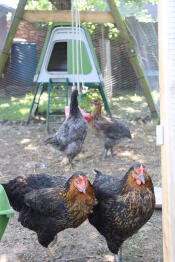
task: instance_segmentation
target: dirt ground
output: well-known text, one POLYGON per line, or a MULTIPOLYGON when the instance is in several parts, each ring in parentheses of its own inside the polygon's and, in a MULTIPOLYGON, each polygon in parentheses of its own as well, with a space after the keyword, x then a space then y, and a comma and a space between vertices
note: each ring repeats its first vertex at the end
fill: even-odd
MULTIPOLYGON (((23 124, 11 123, 0 124, 0 183, 7 181, 19 175, 44 172, 53 175, 59 174, 69 177, 70 175, 69 167, 62 155, 50 146, 45 146, 44 141, 48 136, 43 123, 34 123, 27 126, 23 124)), ((155 124, 151 122, 145 124, 141 121, 130 121, 129 125, 132 133, 132 140, 123 141, 120 145, 115 147, 115 155, 112 161, 110 158, 103 162, 100 159, 103 152, 103 144, 90 130, 87 137, 83 148, 83 152, 74 160, 75 170, 85 171, 92 183, 94 176, 92 171, 95 167, 108 175, 114 175, 118 177, 122 177, 131 165, 136 161, 140 161, 144 163, 153 180, 154 185, 160 186, 161 182, 160 173, 160 148, 155 146, 155 124)), ((55 262, 61 261, 92 262, 100 261, 103 262, 110 262, 114 261, 114 256, 108 249, 104 239, 86 220, 78 229, 68 229, 58 234, 58 243, 52 248, 55 255, 55 262)), ((19 262, 40 262, 51 261, 44 257, 44 250, 38 243, 35 233, 21 226, 17 221, 18 215, 17 213, 10 221, 0 244, 0 262, 19 262)), ((123 246, 123 260, 130 262, 156 262, 163 261, 162 252, 161 210, 156 210, 148 223, 136 234, 130 239, 125 242, 123 246)))

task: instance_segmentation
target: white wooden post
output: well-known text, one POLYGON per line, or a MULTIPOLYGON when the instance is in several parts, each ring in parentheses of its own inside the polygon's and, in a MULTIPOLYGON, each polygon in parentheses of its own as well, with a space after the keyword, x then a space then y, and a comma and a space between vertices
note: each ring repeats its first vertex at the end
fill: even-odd
POLYGON ((164 144, 161 149, 161 161, 162 183, 162 196, 163 236, 164 262, 175 262, 175 171, 174 167, 175 163, 175 0, 159 0, 159 72, 160 94, 160 112, 161 124, 164 129, 164 144))

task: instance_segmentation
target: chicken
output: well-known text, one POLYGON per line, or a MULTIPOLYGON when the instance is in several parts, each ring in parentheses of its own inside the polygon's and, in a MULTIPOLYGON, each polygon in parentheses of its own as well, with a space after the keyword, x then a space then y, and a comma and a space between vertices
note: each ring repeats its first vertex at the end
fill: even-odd
POLYGON ((103 160, 105 160, 107 156, 109 149, 111 153, 111 157, 113 157, 113 146, 116 144, 120 143, 120 142, 123 138, 127 138, 131 139, 131 134, 129 128, 121 122, 115 119, 112 119, 102 116, 101 111, 101 104, 99 100, 94 100, 93 105, 94 103, 94 106, 91 118, 92 120, 92 128, 95 129, 95 133, 104 139, 104 151, 103 160))
POLYGON ((38 241, 43 247, 48 248, 49 244, 53 241, 59 232, 67 228, 75 228, 77 227, 88 218, 88 216, 92 211, 96 201, 92 186, 90 182, 82 172, 76 172, 67 180, 66 178, 57 176, 50 176, 46 174, 31 175, 25 176, 20 176, 3 185, 9 199, 10 203, 15 210, 19 212, 19 222, 25 227, 36 232, 38 237, 38 241))
POLYGON ((69 116, 60 127, 56 134, 52 137, 48 138, 45 142, 45 144, 50 144, 60 151, 64 153, 68 158, 70 165, 71 169, 73 168, 72 161, 72 160, 75 156, 81 152, 82 146, 84 141, 87 134, 88 125, 86 121, 83 117, 79 109, 78 104, 77 95, 78 97, 78 91, 75 89, 72 93, 71 97, 70 112, 69 116))
POLYGON ((121 180, 117 179, 116 177, 103 175, 100 171, 95 170, 96 174, 95 180, 93 184, 95 195, 99 204, 94 207, 93 213, 89 215, 89 221, 106 239, 109 250, 115 254, 116 254, 116 261, 121 261, 119 258, 119 249, 124 241, 135 233, 149 220, 153 213, 155 206, 155 198, 153 185, 150 177, 143 165, 137 164, 132 166, 121 180))

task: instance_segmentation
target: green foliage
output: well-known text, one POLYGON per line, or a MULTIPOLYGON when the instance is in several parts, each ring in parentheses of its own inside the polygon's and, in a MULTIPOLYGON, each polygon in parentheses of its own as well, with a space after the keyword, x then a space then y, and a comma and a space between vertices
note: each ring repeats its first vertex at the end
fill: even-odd
POLYGON ((98 91, 94 90, 93 91, 89 89, 88 91, 83 92, 79 99, 79 103, 81 108, 85 110, 87 112, 91 112, 92 110, 92 103, 93 99, 100 99, 101 101, 101 97, 98 91))
POLYGON ((119 0, 121 1, 116 1, 116 3, 118 7, 123 18, 125 17, 134 16, 140 21, 147 22, 152 22, 153 20, 153 18, 148 14, 148 10, 144 7, 144 5, 149 3, 152 4, 156 4, 157 2, 157 0, 119 0))
POLYGON ((99 0, 79 0, 79 6, 80 10, 85 11, 89 10, 94 11, 105 11, 106 7, 106 5, 105 1, 99 0))
POLYGON ((133 5, 135 7, 140 7, 144 4, 150 3, 155 4, 159 1, 157 0, 119 0, 121 1, 116 1, 116 2, 128 5, 133 5))
POLYGON ((86 27, 91 35, 93 34, 97 26, 97 24, 91 23, 82 23, 84 27, 85 26, 86 27))
POLYGON ((111 23, 105 23, 104 26, 107 27, 108 27, 108 35, 109 39, 112 39, 110 40, 117 38, 119 35, 119 31, 115 25, 111 23))
POLYGON ((27 3, 26 8, 24 9, 29 10, 52 10, 53 8, 53 7, 50 1, 48 0, 28 0, 27 3))

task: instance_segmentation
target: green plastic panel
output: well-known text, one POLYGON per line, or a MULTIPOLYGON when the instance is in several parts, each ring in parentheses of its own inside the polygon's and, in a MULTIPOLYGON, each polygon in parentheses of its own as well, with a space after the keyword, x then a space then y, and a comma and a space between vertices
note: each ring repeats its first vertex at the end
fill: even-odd
MULTIPOLYGON (((89 74, 92 70, 92 68, 87 51, 85 44, 82 41, 81 44, 82 54, 82 58, 83 66, 82 64, 83 69, 83 73, 81 67, 80 49, 80 40, 79 42, 79 74, 89 74)), ((72 40, 68 41, 68 72, 69 74, 73 74, 73 70, 72 55, 72 40)), ((75 53, 74 51, 75 57, 75 73, 77 73, 77 63, 76 59, 77 55, 76 45, 76 41, 74 41, 74 45, 75 53)))
POLYGON ((7 197, 6 193, 2 185, 0 185, 0 241, 3 235, 9 220, 9 218, 13 216, 14 212, 9 203, 9 201, 7 197))

